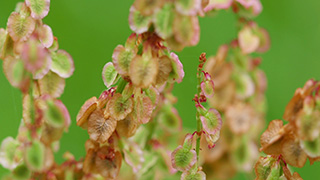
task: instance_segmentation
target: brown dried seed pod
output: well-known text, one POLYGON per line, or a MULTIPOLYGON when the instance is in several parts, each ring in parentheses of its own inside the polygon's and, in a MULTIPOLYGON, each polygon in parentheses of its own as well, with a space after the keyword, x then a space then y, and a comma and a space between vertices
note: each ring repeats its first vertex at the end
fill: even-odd
POLYGON ((302 167, 305 165, 307 159, 307 155, 300 146, 299 140, 296 137, 290 136, 286 138, 285 138, 282 143, 282 147, 281 149, 284 160, 289 164, 293 166, 301 168, 302 167))
POLYGON ((113 119, 118 121, 122 120, 127 117, 126 116, 132 112, 133 108, 133 102, 131 98, 127 98, 118 93, 112 97, 108 103, 106 110, 110 115, 113 119))
POLYGON ((116 130, 120 136, 129 137, 133 136, 140 125, 140 124, 137 119, 132 117, 132 114, 130 114, 123 120, 118 122, 117 125, 116 130))
POLYGON ((261 135, 260 142, 262 147, 261 147, 260 151, 263 151, 268 154, 279 154, 281 153, 280 148, 281 143, 281 139, 283 136, 283 131, 281 131, 281 130, 283 126, 283 122, 280 120, 274 120, 270 122, 268 127, 266 131, 261 135))
POLYGON ((84 103, 84 104, 81 108, 78 114, 77 115, 77 125, 83 128, 83 129, 87 129, 87 126, 88 118, 91 114, 97 107, 97 99, 96 97, 92 97, 84 103))
POLYGON ((88 131, 90 138, 91 139, 100 143, 106 143, 107 141, 114 131, 117 125, 117 121, 116 121, 112 119, 105 119, 104 116, 103 112, 101 109, 97 109, 91 114, 88 120, 88 131))
POLYGON ((122 156, 120 152, 113 149, 109 147, 104 146, 97 152, 97 156, 95 158, 95 162, 96 168, 100 175, 101 175, 106 178, 114 179, 118 176, 120 169, 122 161, 122 156))

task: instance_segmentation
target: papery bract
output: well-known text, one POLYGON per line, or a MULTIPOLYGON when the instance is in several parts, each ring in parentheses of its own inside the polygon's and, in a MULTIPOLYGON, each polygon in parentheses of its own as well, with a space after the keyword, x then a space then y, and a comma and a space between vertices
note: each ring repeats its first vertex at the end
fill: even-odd
POLYGON ((153 20, 155 28, 156 33, 162 38, 164 39, 168 38, 173 35, 173 22, 175 14, 174 13, 174 8, 172 4, 170 3, 166 3, 154 16, 153 20))
POLYGON ((193 46, 197 44, 199 42, 200 30, 198 19, 198 17, 192 16, 184 16, 176 14, 175 18, 174 19, 173 31, 175 36, 175 39, 182 44, 183 44, 187 46, 193 46))
POLYGON ((31 16, 35 19, 43 19, 48 14, 50 6, 50 0, 26 0, 26 4, 31 10, 31 16))
POLYGON ((297 139, 293 137, 291 139, 291 137, 284 140, 284 142, 282 144, 282 149, 281 149, 284 160, 289 164, 296 167, 303 167, 305 164, 307 159, 307 155, 301 147, 298 139, 297 139))
POLYGON ((34 140, 30 146, 25 149, 25 161, 29 169, 30 169, 33 171, 41 171, 44 169, 45 161, 45 147, 40 141, 36 140, 34 140))
POLYGON ((210 108, 207 112, 207 113, 200 116, 200 119, 202 123, 203 127, 206 132, 210 134, 214 134, 221 129, 222 123, 221 117, 219 112, 216 110, 212 108, 210 108))
POLYGON ((2 141, 0 149, 0 164, 4 167, 12 170, 12 169, 16 168, 16 166, 21 162, 16 162, 15 159, 15 155, 17 147, 18 149, 19 143, 19 142, 11 137, 7 137, 2 141))
POLYGON ((113 66, 112 62, 108 62, 104 67, 102 72, 102 76, 104 83, 107 88, 110 88, 114 83, 116 79, 117 75, 117 71, 116 71, 114 66, 113 66))
POLYGON ((152 18, 150 16, 146 16, 142 15, 140 11, 136 10, 137 9, 133 6, 131 6, 130 10, 129 19, 129 23, 131 30, 139 34, 146 32, 148 30, 150 23, 151 25, 152 18))
POLYGON ((109 147, 103 146, 97 153, 97 155, 95 159, 95 162, 97 170, 101 176, 102 175, 105 178, 110 179, 114 179, 118 176, 121 166, 122 160, 122 156, 120 152, 113 149, 109 147))
POLYGON ((64 91, 65 84, 65 80, 55 73, 51 71, 49 71, 43 78, 38 81, 41 94, 48 94, 52 96, 54 98, 60 97, 64 91))
POLYGON ((23 47, 21 55, 21 59, 23 60, 25 69, 29 71, 30 72, 34 73, 40 69, 45 63, 47 56, 49 55, 47 50, 43 47, 43 45, 38 42, 36 38, 33 37, 29 39, 29 40, 25 45, 24 43, 23 47))
POLYGON ((156 84, 162 85, 163 83, 167 81, 169 76, 172 71, 172 66, 171 59, 167 56, 163 56, 159 58, 159 69, 156 79, 156 84))
POLYGON ((245 26, 239 33, 238 35, 239 43, 241 49, 243 53, 248 54, 249 54, 257 50, 259 46, 260 42, 260 40, 258 36, 254 34, 251 28, 247 26, 245 26))
POLYGON ((114 49, 112 57, 115 69, 117 70, 120 75, 124 76, 128 76, 129 74, 129 70, 130 64, 132 60, 135 56, 135 52, 131 49, 126 48, 121 45, 119 45, 114 49))
POLYGON ((176 54, 172 52, 170 55, 172 59, 172 67, 173 71, 171 72, 169 77, 173 79, 175 81, 179 83, 182 82, 182 78, 183 79, 185 74, 183 68, 183 66, 179 59, 179 58, 176 54))
POLYGON ((95 97, 91 97, 93 98, 88 99, 82 106, 80 110, 77 115, 77 125, 83 128, 87 128, 88 117, 89 117, 94 110, 96 110, 97 106, 97 98, 95 97))
POLYGON ((40 28, 40 36, 39 38, 44 47, 49 48, 53 45, 54 39, 54 38, 51 27, 45 24, 40 28))
POLYGON ((181 171, 186 171, 190 169, 196 163, 197 159, 196 152, 193 150, 186 149, 184 148, 180 145, 179 147, 172 152, 171 157, 172 163, 174 168, 181 171))
POLYGON ((52 63, 51 70, 63 78, 69 78, 73 73, 75 68, 74 67, 74 63, 72 58, 70 54, 63 50, 58 50, 57 53, 51 53, 52 57, 52 63))
POLYGON ((8 20, 7 27, 9 35, 11 36, 14 41, 20 41, 18 40, 25 41, 31 36, 31 35, 35 28, 35 20, 30 17, 31 16, 23 16, 19 13, 17 12, 13 12, 10 16, 8 20))
POLYGON ((197 15, 201 7, 201 0, 178 0, 174 2, 176 3, 175 4, 176 10, 180 13, 184 15, 191 16, 197 15))
POLYGON ((107 105, 107 107, 106 111, 108 111, 113 119, 118 121, 123 120, 126 116, 132 112, 133 108, 133 102, 131 98, 127 98, 118 93, 116 94, 114 94, 114 95, 110 100, 107 105))

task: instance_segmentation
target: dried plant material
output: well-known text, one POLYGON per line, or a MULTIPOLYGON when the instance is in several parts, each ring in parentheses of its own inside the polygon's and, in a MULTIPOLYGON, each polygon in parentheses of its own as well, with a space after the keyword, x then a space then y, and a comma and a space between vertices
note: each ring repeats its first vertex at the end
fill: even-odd
POLYGON ((35 19, 42 19, 47 16, 49 11, 50 5, 50 0, 26 0, 26 4, 31 10, 31 16, 35 19))
POLYGON ((95 163, 95 159, 97 155, 97 154, 96 150, 92 149, 88 149, 90 150, 87 150, 87 153, 84 160, 83 165, 83 171, 86 173, 97 173, 97 169, 95 163))
POLYGON ((117 72, 114 67, 112 62, 108 62, 104 67, 102 73, 102 78, 106 87, 109 88, 113 85, 116 79, 118 73, 117 72))
POLYGON ((156 79, 156 84, 161 85, 167 81, 169 76, 172 71, 172 64, 171 59, 167 56, 163 56, 159 58, 159 68, 158 73, 156 79))
POLYGON ((128 142, 128 146, 123 150, 124 155, 124 159, 127 164, 132 168, 133 173, 138 173, 142 168, 142 166, 145 161, 145 160, 144 156, 143 151, 139 145, 133 142, 126 141, 128 142))
POLYGON ((155 106, 154 106, 152 101, 149 97, 144 95, 145 94, 137 95, 137 93, 134 99, 135 104, 134 102, 135 109, 134 107, 133 114, 134 118, 138 118, 136 119, 140 122, 138 123, 144 124, 148 123, 150 121, 152 114, 153 111, 155 106))
POLYGON ((175 36, 175 38, 178 42, 187 46, 193 46, 199 43, 200 30, 199 26, 198 17, 194 16, 184 16, 176 14, 175 18, 174 19, 173 31, 175 36))
POLYGON ((170 73, 169 78, 171 78, 178 83, 181 83, 183 78, 184 78, 185 72, 184 74, 183 66, 179 59, 179 58, 176 54, 172 52, 170 55, 172 59, 172 67, 173 71, 170 73))
POLYGON ((145 52, 142 56, 137 55, 132 61, 130 65, 130 67, 129 74, 133 84, 138 87, 144 88, 148 88, 151 84, 155 83, 158 72, 158 67, 159 67, 157 59, 153 57, 150 53, 145 52))
POLYGON ((274 120, 270 122, 268 127, 266 131, 262 134, 260 138, 260 142, 262 147, 259 151, 263 151, 268 154, 280 154, 280 140, 283 136, 283 130, 282 132, 283 122, 280 120, 274 120))
POLYGON ((102 177, 109 179, 114 179, 118 176, 120 169, 122 161, 122 156, 120 152, 113 149, 105 146, 99 149, 95 158, 95 163, 97 170, 102 177))
POLYGON ((313 165, 315 161, 316 162, 319 162, 320 161, 320 157, 312 158, 309 157, 310 165, 313 165))
POLYGON ((175 14, 174 11, 174 6, 170 3, 166 3, 154 16, 153 21, 157 35, 164 39, 171 37, 173 34, 173 22, 175 14))
POLYGON ((118 121, 116 129, 117 133, 121 136, 128 137, 132 137, 135 133, 140 125, 140 124, 137 118, 133 118, 133 115, 129 114, 124 120, 118 121))
POLYGON ((23 16, 19 13, 18 12, 14 12, 10 14, 7 25, 8 33, 12 38, 15 41, 20 41, 18 40, 25 41, 31 36, 31 35, 35 28, 35 20, 28 16, 23 16))
POLYGON ((172 164, 175 169, 182 171, 186 171, 192 168, 192 166, 196 163, 197 159, 197 156, 195 150, 191 150, 188 148, 184 148, 184 147, 180 145, 179 147, 172 152, 171 157, 172 164))
POLYGON ((146 16, 154 14, 158 8, 160 8, 163 3, 164 3, 163 0, 135 0, 133 4, 134 7, 144 15, 146 16))
POLYGON ((310 140, 300 141, 300 143, 301 147, 304 151, 309 157, 314 158, 320 157, 320 139, 319 137, 311 141, 310 140))
POLYGON ((38 80, 41 94, 47 94, 52 96, 53 98, 57 98, 61 96, 64 90, 65 84, 65 80, 55 73, 51 71, 49 71, 42 79, 38 80))
POLYGON ((175 1, 175 6, 177 11, 181 14, 188 16, 193 16, 197 15, 201 8, 201 0, 179 0, 175 1))
POLYGON ((260 40, 258 36, 254 34, 252 30, 249 26, 245 26, 239 33, 238 35, 239 43, 241 49, 244 54, 249 54, 254 52, 258 49, 260 42, 260 40))
POLYGON ((206 114, 201 115, 200 118, 201 121, 204 129, 207 133, 211 134, 215 134, 219 131, 220 131, 222 124, 222 120, 220 114, 216 109, 210 108, 206 113, 206 114))
POLYGON ((77 115, 77 125, 85 129, 87 128, 87 124, 89 116, 93 113, 92 112, 96 110, 97 106, 97 98, 95 97, 91 97, 93 98, 88 99, 82 106, 80 110, 77 115))
POLYGON ((30 146, 25 148, 25 157, 24 159, 29 169, 33 171, 39 172, 43 170, 45 166, 45 146, 39 141, 38 140, 34 140, 30 146))
POLYGON ((102 144, 107 142, 109 138, 115 130, 117 125, 117 121, 112 119, 105 119, 104 116, 103 111, 99 109, 97 109, 89 116, 88 123, 88 132, 91 140, 96 141, 102 144))
POLYGON ((64 128, 56 128, 46 123, 44 123, 42 132, 41 133, 41 143, 42 141, 45 145, 49 145, 54 142, 58 141, 62 137, 64 130, 64 128))
POLYGON ((282 149, 281 149, 283 157, 286 162, 287 163, 293 166, 301 168, 302 167, 305 165, 307 159, 307 155, 301 147, 298 139, 291 137, 287 138, 282 142, 282 149))
POLYGON ((270 157, 260 157, 256 164, 255 165, 254 169, 255 167, 256 180, 266 180, 268 177, 271 171, 271 166, 270 157))
POLYGON ((54 39, 54 38, 51 27, 45 24, 40 28, 40 38, 39 36, 40 41, 44 47, 49 48, 53 45, 54 39))
POLYGON ((207 0, 209 1, 205 8, 204 9, 205 12, 208 12, 214 9, 228 9, 232 4, 233 0, 207 0))
MULTIPOLYGON (((297 116, 296 122, 299 139, 303 140, 312 141, 316 139, 319 139, 320 131, 320 111, 315 111, 311 112, 311 114, 304 111, 300 111, 297 116)), ((306 106, 307 105, 304 105, 304 109, 306 106)))
POLYGON ((127 98, 118 93, 116 95, 115 93, 108 103, 106 111, 108 111, 109 112, 112 119, 119 121, 122 120, 127 117, 127 115, 131 113, 133 109, 133 103, 132 98, 127 98))
POLYGON ((233 133, 238 134, 242 134, 248 132, 251 127, 252 122, 253 118, 253 110, 251 106, 250 105, 239 102, 227 107, 227 108, 225 113, 227 125, 228 125, 233 133))
POLYGON ((123 76, 128 76, 129 74, 129 70, 130 64, 132 60, 136 55, 135 51, 134 50, 130 48, 126 48, 121 45, 119 45, 114 49, 112 57, 114 66, 118 73, 123 76))
POLYGON ((298 113, 303 107, 303 98, 302 94, 301 89, 297 89, 293 97, 288 104, 285 109, 284 116, 283 114, 283 119, 287 120, 288 121, 293 121, 295 120, 298 113))
POLYGON ((58 50, 57 53, 51 53, 52 59, 52 63, 51 70, 63 78, 68 78, 73 74, 74 70, 75 69, 73 60, 70 54, 63 50, 58 50))
POLYGON ((132 31, 133 31, 138 34, 141 34, 147 31, 149 27, 150 24, 151 26, 152 18, 149 16, 145 16, 133 6, 132 5, 130 9, 129 20, 129 25, 132 31))

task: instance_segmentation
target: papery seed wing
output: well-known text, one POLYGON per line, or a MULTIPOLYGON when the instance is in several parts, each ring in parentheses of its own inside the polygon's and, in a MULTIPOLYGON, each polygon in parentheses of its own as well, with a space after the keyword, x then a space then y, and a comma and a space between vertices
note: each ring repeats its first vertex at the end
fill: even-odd
POLYGON ((164 106, 162 110, 158 115, 158 121, 160 125, 164 127, 164 129, 168 130, 171 132, 175 132, 182 129, 182 120, 178 113, 178 112, 174 107, 168 106, 164 106))
POLYGON ((52 60, 50 56, 46 56, 48 57, 45 57, 43 64, 38 70, 33 73, 33 78, 36 79, 42 79, 50 70, 52 64, 52 60))
POLYGON ((97 109, 89 116, 88 123, 88 132, 91 140, 96 141, 102 144, 107 142, 107 141, 112 134, 115 130, 118 122, 112 119, 105 119, 104 116, 103 111, 99 109, 97 109))
POLYGON ((19 142, 11 137, 6 137, 2 142, 0 148, 0 163, 3 167, 11 170, 15 168, 19 163, 20 162, 16 162, 14 158, 15 158, 15 154, 17 147, 18 149, 19 143, 19 142))
POLYGON ((62 136, 65 128, 56 128, 52 126, 47 123, 44 123, 42 132, 41 133, 41 142, 49 146, 50 145, 54 142, 55 142, 61 139, 62 136))
POLYGON ((251 28, 246 26, 240 31, 238 35, 239 43, 241 49, 244 54, 249 54, 254 52, 258 49, 260 42, 260 41, 259 37, 254 34, 253 33, 251 28))
POLYGON ((185 74, 183 68, 183 66, 179 59, 179 58, 176 54, 172 52, 170 55, 171 57, 172 67, 173 71, 170 73, 169 78, 170 78, 179 83, 182 82, 182 78, 183 79, 185 74))
POLYGON ((129 25, 132 31, 136 32, 137 34, 141 34, 147 31, 151 23, 152 19, 150 16, 146 16, 142 15, 140 11, 136 10, 137 9, 133 6, 132 5, 130 9, 129 20, 129 25))
POLYGON ((45 61, 49 55, 47 50, 44 48, 42 44, 40 44, 36 38, 32 37, 27 43, 23 45, 21 55, 21 59, 23 60, 26 71, 27 70, 30 72, 34 73, 40 69, 42 68, 43 64, 45 64, 45 61))
POLYGON ((210 108, 207 113, 203 116, 200 116, 200 119, 202 123, 203 127, 207 133, 212 134, 218 133, 217 132, 218 130, 219 132, 222 126, 222 120, 219 112, 216 110, 212 108, 210 108))
POLYGON ((198 19, 198 17, 194 16, 184 16, 176 14, 174 21, 173 30, 176 40, 182 44, 184 44, 188 46, 193 46, 199 43, 200 29, 198 19))
POLYGON ((200 11, 201 5, 201 0, 179 0, 175 1, 175 6, 177 11, 181 14, 188 16, 193 16, 198 15, 196 14, 200 11))
POLYGON ((268 159, 264 157, 260 157, 256 164, 255 163, 255 168, 256 180, 266 180, 269 175, 271 171, 271 166, 268 161, 268 159))
POLYGON ((291 137, 292 138, 287 138, 283 141, 282 145, 282 149, 281 149, 284 160, 289 164, 296 167, 303 167, 305 164, 307 159, 307 155, 301 147, 298 139, 291 137))
POLYGON ((212 11, 210 10, 217 9, 228 9, 232 4, 233 0, 209 0, 209 2, 204 9, 205 12, 212 11))
POLYGON ((137 118, 133 118, 131 114, 125 118, 125 119, 118 122, 117 125, 116 129, 117 133, 121 136, 127 137, 131 137, 133 136, 140 125, 139 120, 138 122, 137 118))
POLYGON ((70 123, 71 122, 69 113, 67 109, 63 103, 59 100, 54 100, 50 98, 51 99, 43 100, 45 101, 44 114, 45 121, 50 125, 55 128, 63 128, 63 127, 67 129, 69 127, 70 123))
POLYGON ((110 115, 113 119, 118 121, 122 120, 127 117, 126 116, 132 112, 133 108, 133 102, 131 98, 126 99, 125 97, 118 93, 112 97, 108 103, 107 108, 108 112, 109 110, 110 115))
POLYGON ((54 41, 54 38, 51 27, 45 24, 40 28, 40 41, 43 45, 44 47, 49 48, 51 47, 54 41))
POLYGON ((179 147, 172 152, 171 157, 172 164, 175 169, 182 171, 186 171, 192 168, 192 166, 196 163, 197 159, 196 152, 193 150, 184 149, 181 145, 179 147))
POLYGON ((27 179, 29 179, 31 176, 31 172, 26 165, 27 164, 23 164, 23 163, 19 165, 12 171, 12 175, 14 179, 22 180, 27 179))
POLYGON ((203 81, 200 86, 201 86, 202 93, 207 97, 205 98, 209 98, 213 97, 214 93, 214 84, 212 80, 206 80, 208 81, 203 81))
POLYGON ((124 155, 124 159, 126 163, 130 166, 135 174, 139 172, 141 170, 142 166, 145 161, 143 151, 139 145, 135 143, 131 142, 132 143, 129 143, 127 147, 123 150, 124 155))
POLYGON ((113 85, 115 80, 116 80, 117 74, 118 74, 112 62, 108 62, 104 67, 102 72, 102 76, 104 83, 107 88, 109 88, 113 85))
POLYGON ((320 157, 320 137, 316 138, 316 139, 312 141, 306 140, 301 140, 300 144, 302 148, 309 157, 313 158, 320 157))
POLYGON ((167 56, 163 56, 159 58, 159 68, 158 73, 156 79, 156 84, 162 85, 163 83, 167 81, 169 76, 172 71, 172 64, 171 59, 167 56))
POLYGON ((114 179, 118 176, 121 166, 122 160, 122 156, 120 152, 110 148, 106 147, 102 147, 97 153, 95 160, 96 167, 100 175, 107 179, 114 179))
POLYGON ((148 123, 151 119, 152 113, 154 109, 155 106, 153 104, 150 98, 146 96, 141 96, 137 98, 135 98, 135 109, 134 111, 135 115, 140 123, 143 124, 144 124, 148 123))
POLYGON ((5 29, 1 28, 0 29, 0 57, 1 59, 2 50, 4 46, 7 36, 7 31, 5 29))
POLYGON ((136 9, 140 11, 143 15, 149 16, 153 14, 156 10, 158 8, 160 8, 163 3, 163 1, 161 0, 136 0, 133 5, 136 9))
POLYGON ((39 83, 40 90, 41 94, 48 94, 55 98, 57 98, 61 96, 64 91, 65 84, 65 80, 55 73, 51 71, 49 71, 43 78, 38 81, 39 83))
POLYGON ((181 176, 181 180, 206 180, 206 175, 203 171, 193 172, 195 173, 188 171, 184 171, 181 176))
POLYGON ((128 76, 129 72, 129 70, 130 64, 132 60, 135 56, 136 55, 133 50, 129 49, 126 48, 121 45, 118 45, 114 50, 112 57, 114 66, 116 70, 117 70, 120 75, 124 76, 128 76))
POLYGON ((87 128, 87 125, 88 119, 91 114, 95 109, 96 111, 97 105, 97 98, 95 97, 91 97, 93 98, 88 99, 82 106, 80 110, 77 115, 77 125, 85 129, 87 128))
POLYGON ((44 169, 45 161, 45 147, 40 141, 36 140, 34 140, 31 145, 25 149, 25 159, 24 159, 29 169, 30 169, 37 172, 41 171, 44 169))
POLYGON ((47 16, 48 12, 49 12, 50 4, 50 0, 26 0, 26 4, 31 10, 31 16, 35 19, 42 19, 47 16))
POLYGON ((5 74, 8 80, 13 87, 15 87, 19 88, 23 85, 25 81, 27 81, 26 73, 24 69, 24 65, 22 60, 20 59, 9 57, 4 60, 3 67, 4 74, 5 74))
POLYGON ((13 12, 10 16, 8 20, 7 27, 9 35, 11 36, 14 41, 20 41, 18 40, 25 41, 30 37, 35 28, 35 20, 30 17, 23 16, 20 14, 16 12, 13 12))
POLYGON ((73 60, 70 54, 63 50, 58 50, 58 52, 56 53, 52 53, 52 63, 51 70, 63 78, 69 78, 73 73, 75 69, 73 60))
POLYGON ((6 37, 6 38, 2 47, 0 50, 0 58, 2 58, 4 60, 7 56, 12 55, 13 55, 14 51, 14 42, 10 35, 8 34, 6 37))
POLYGON ((274 120, 270 122, 266 131, 261 135, 260 141, 262 148, 260 149, 264 151, 266 150, 268 151, 266 153, 270 154, 269 150, 267 150, 271 146, 281 139, 283 135, 280 131, 283 126, 283 121, 279 120, 274 120))
POLYGON ((155 30, 156 32, 161 38, 166 39, 173 35, 173 28, 174 12, 173 5, 170 3, 166 3, 154 16, 153 23, 154 21, 155 30))

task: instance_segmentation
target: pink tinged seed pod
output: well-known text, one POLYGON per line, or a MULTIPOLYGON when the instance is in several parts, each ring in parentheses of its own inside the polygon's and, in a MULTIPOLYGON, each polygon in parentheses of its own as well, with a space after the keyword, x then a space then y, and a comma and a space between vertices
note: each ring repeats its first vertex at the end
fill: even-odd
POLYGON ((43 46, 47 48, 51 47, 54 41, 54 38, 51 27, 45 24, 40 28, 40 41, 43 45, 43 46))
POLYGON ((176 169, 180 171, 186 171, 192 168, 193 165, 197 162, 197 158, 196 151, 194 150, 190 150, 185 148, 180 145, 172 152, 171 157, 172 166, 176 169))
POLYGON ((124 76, 128 76, 129 74, 129 70, 130 64, 132 60, 135 56, 136 53, 131 49, 130 48, 126 48, 121 45, 118 45, 114 50, 112 57, 114 66, 116 70, 117 70, 120 75, 124 76))
POLYGON ((89 116, 93 113, 92 112, 96 110, 97 106, 97 99, 96 97, 92 97, 83 104, 80 110, 77 115, 77 125, 85 129, 87 128, 87 124, 89 116))
POLYGON ((133 5, 137 10, 141 11, 142 14, 147 16, 151 16, 157 9, 161 7, 164 2, 163 0, 135 0, 133 5))
POLYGON ((131 6, 130 10, 129 19, 129 25, 132 31, 136 32, 137 34, 141 34, 147 31, 152 21, 152 17, 150 16, 145 16, 140 13, 134 6, 131 6))
POLYGON ((12 170, 18 166, 20 162, 16 160, 18 160, 17 155, 17 150, 20 144, 17 140, 11 137, 7 137, 1 142, 0 151, 0 164, 5 168, 12 170))
POLYGON ((75 69, 74 64, 74 62, 70 54, 63 50, 58 50, 57 53, 53 52, 51 54, 52 58, 52 62, 51 71, 52 71, 59 75, 60 77, 65 78, 69 78, 73 73, 75 69))
POLYGON ((5 29, 1 28, 0 29, 0 57, 1 57, 2 52, 6 39, 7 35, 7 31, 5 29))
POLYGON ((244 54, 249 54, 254 52, 258 49, 260 42, 260 40, 258 36, 254 34, 252 30, 249 26, 245 26, 239 33, 238 36, 239 44, 241 49, 244 54))
POLYGON ((156 30, 157 35, 164 39, 170 38, 173 34, 173 22, 175 13, 173 5, 171 3, 167 3, 157 12, 156 13, 153 18, 153 23, 155 27, 155 32, 156 30))
POLYGON ((181 180, 191 180, 189 179, 196 180, 206 180, 206 174, 202 171, 196 171, 198 172, 190 171, 184 171, 181 176, 181 180))
POLYGON ((44 58, 44 62, 42 66, 42 67, 33 73, 33 79, 37 79, 38 80, 43 78, 50 70, 52 64, 52 60, 50 56, 46 56, 45 60, 44 58))
POLYGON ((215 143, 217 142, 220 137, 220 131, 218 131, 214 134, 205 133, 205 138, 208 144, 208 148, 211 149, 215 147, 215 143))
POLYGON ((197 16, 185 16, 177 14, 176 15, 174 20, 174 24, 173 29, 175 39, 181 44, 188 46, 194 46, 199 43, 200 37, 200 30, 198 18, 197 16))
POLYGON ((25 69, 29 71, 30 72, 34 73, 40 69, 45 63, 47 56, 49 56, 49 55, 48 51, 44 48, 42 44, 38 43, 38 42, 33 36, 23 47, 21 55, 22 61, 23 59, 25 69))
POLYGON ((30 17, 26 16, 23 16, 17 12, 12 12, 8 20, 7 27, 9 35, 11 36, 14 41, 20 41, 18 40, 25 41, 31 36, 31 35, 35 28, 36 23, 35 20, 30 17))
POLYGON ((233 0, 209 0, 209 3, 208 4, 204 9, 205 12, 208 12, 214 9, 228 9, 232 4, 233 0))
POLYGON ((175 6, 177 11, 181 14, 189 16, 193 16, 197 15, 201 8, 201 0, 179 0, 175 1, 175 6))
POLYGON ((134 173, 138 173, 142 168, 143 164, 145 161, 143 154, 144 156, 143 151, 139 145, 133 142, 129 142, 127 147, 123 150, 124 156, 124 158, 127 164, 132 168, 133 172, 134 173))
POLYGON ((106 87, 109 88, 113 85, 115 81, 117 76, 117 72, 112 62, 108 62, 104 67, 102 73, 102 78, 106 87))
POLYGON ((31 12, 31 16, 35 19, 42 19, 48 15, 50 7, 50 0, 26 0, 26 5, 30 8, 31 12))
POLYGON ((109 112, 112 119, 119 121, 125 119, 127 115, 131 113, 133 109, 133 103, 132 98, 127 98, 118 93, 116 94, 114 94, 112 98, 110 100, 107 105, 106 111, 108 114, 109 112))
POLYGON ((172 77, 177 83, 181 83, 183 78, 184 78, 185 72, 184 74, 183 66, 179 59, 179 58, 175 53, 171 52, 170 57, 171 55, 172 61, 173 74, 170 75, 170 77, 172 77))
POLYGON ((260 14, 262 10, 262 6, 260 0, 236 0, 237 2, 247 9, 252 9, 254 15, 256 15, 260 14))
POLYGON ((152 101, 149 97, 143 94, 141 95, 136 95, 134 100, 134 104, 135 108, 133 112, 134 117, 136 117, 138 121, 142 124, 145 124, 149 122, 151 118, 153 110, 154 110, 155 106, 152 101))
POLYGON ((203 127, 206 132, 210 134, 214 134, 221 130, 222 124, 222 120, 219 112, 216 110, 212 108, 210 108, 207 113, 201 116, 200 115, 200 119, 202 123, 203 127))
POLYGON ((212 80, 209 80, 201 82, 201 87, 202 93, 207 97, 205 98, 209 98, 213 97, 214 93, 214 84, 212 80))
POLYGON ((122 156, 120 152, 115 150, 112 148, 104 146, 105 147, 100 148, 100 149, 97 153, 96 157, 95 158, 95 165, 98 172, 98 173, 106 179, 116 179, 119 174, 119 173, 121 166, 122 160, 122 156))
POLYGON ((267 30, 263 28, 259 28, 260 34, 260 43, 258 49, 255 51, 262 53, 263 53, 269 50, 270 48, 271 41, 270 38, 269 34, 267 30))
POLYGON ((27 77, 26 72, 24 68, 24 64, 22 60, 20 59, 15 58, 11 57, 9 57, 5 59, 3 63, 3 70, 5 75, 12 86, 18 88, 22 89, 24 86, 28 87, 29 82, 29 78, 27 77))
POLYGON ((55 98, 57 98, 61 96, 64 91, 65 83, 65 79, 62 78, 55 73, 51 71, 49 71, 42 79, 38 80, 40 91, 41 94, 48 94, 55 98))

